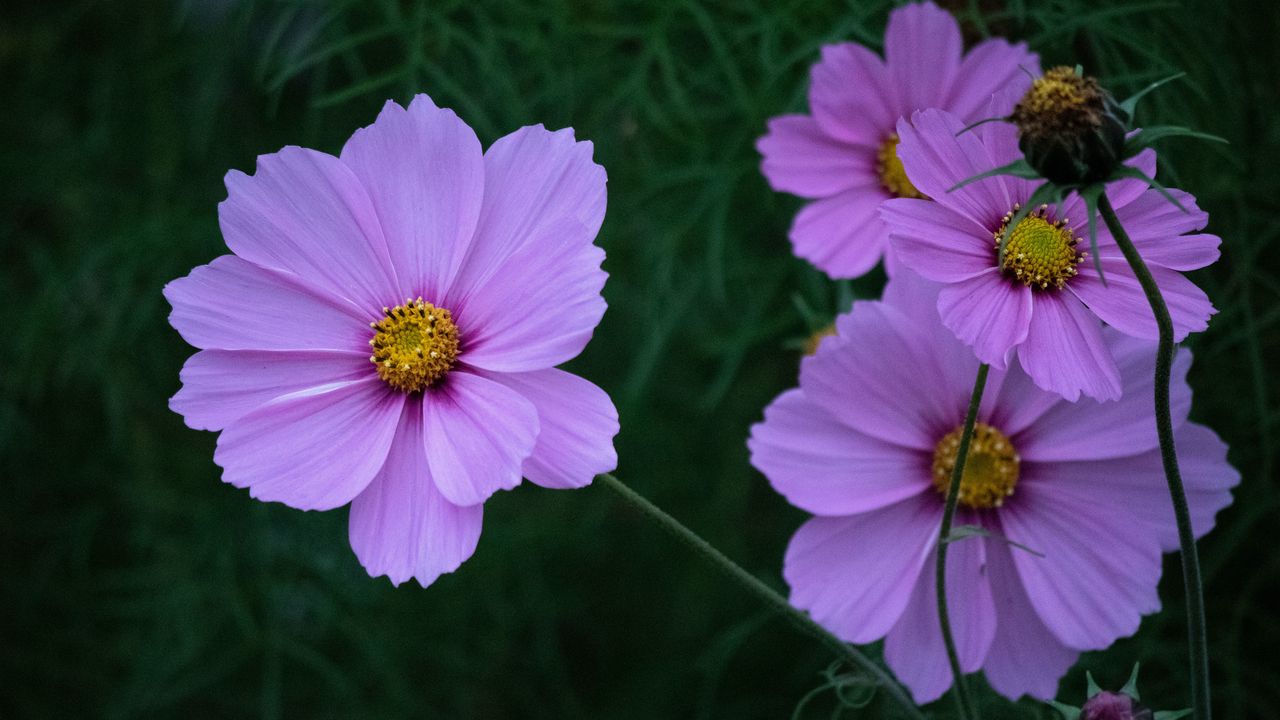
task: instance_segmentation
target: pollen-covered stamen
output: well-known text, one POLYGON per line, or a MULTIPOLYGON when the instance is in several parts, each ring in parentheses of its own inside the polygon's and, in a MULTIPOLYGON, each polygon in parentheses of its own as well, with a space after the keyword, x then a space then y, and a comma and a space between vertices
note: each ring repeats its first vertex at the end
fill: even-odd
MULTIPOLYGON (((997 429, 985 423, 977 422, 974 427, 959 492, 958 503, 973 509, 986 509, 1000 507, 1014 492, 1019 476, 1020 458, 1009 439, 997 429)), ((950 487, 951 479, 956 464, 963 427, 958 427, 940 440, 935 449, 932 467, 932 484, 945 497, 950 487)))
POLYGON ((892 194, 897 197, 928 199, 926 195, 920 192, 909 180, 896 152, 899 139, 898 134, 894 133, 887 137, 878 150, 876 167, 882 186, 892 194))
POLYGON ((420 391, 444 377, 455 363, 459 349, 458 331, 449 310, 437 307, 419 297, 392 308, 383 308, 384 318, 369 324, 376 332, 370 341, 373 351, 370 361, 374 364, 381 379, 393 388, 408 393, 420 391))
MULTIPOLYGON (((1023 218, 1013 229, 1006 244, 1002 268, 1006 275, 1034 289, 1061 289, 1069 279, 1077 274, 1077 266, 1086 258, 1086 253, 1075 250, 1079 240, 1064 219, 1050 221, 1048 206, 1042 205, 1023 218)), ((998 262, 1001 239, 1020 206, 1016 205, 1003 217, 999 229, 994 232, 994 246, 998 262)))

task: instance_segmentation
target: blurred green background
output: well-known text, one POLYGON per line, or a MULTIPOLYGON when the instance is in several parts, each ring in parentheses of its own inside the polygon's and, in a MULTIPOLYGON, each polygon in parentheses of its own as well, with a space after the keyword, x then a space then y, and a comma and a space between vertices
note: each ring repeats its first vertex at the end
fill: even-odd
MULTIPOLYGON (((752 145, 770 115, 803 109, 808 69, 823 43, 850 38, 878 47, 886 3, 515 0, 324 2, 7 2, 0 11, 0 600, 0 717, 168 717, 787 718, 831 659, 599 488, 560 493, 526 486, 491 499, 476 557, 428 590, 368 578, 347 546, 345 510, 317 515, 259 503, 218 480, 213 434, 191 431, 166 406, 190 349, 167 324, 161 285, 224 252, 215 218, 225 172, 290 143, 336 152, 354 129, 372 121, 384 100, 424 91, 468 120, 486 143, 526 123, 574 127, 609 172, 609 209, 599 241, 607 250, 609 310, 591 346, 570 368, 609 390, 622 413, 619 475, 776 588, 784 543, 802 520, 748 465, 744 439, 769 399, 796 382, 797 341, 851 296, 876 295, 880 279, 835 286, 790 254, 785 231, 800 202, 767 189, 752 145)), ((1177 69, 1191 74, 1144 105, 1141 122, 1184 124, 1230 138, 1229 149, 1185 142, 1166 148, 1161 178, 1195 192, 1225 241, 1223 261, 1194 276, 1221 308, 1208 333, 1194 337, 1195 418, 1221 433, 1245 479, 1203 547, 1219 718, 1280 718, 1276 453, 1280 207, 1277 11, 1269 1, 1099 3, 952 1, 971 40, 992 32, 1030 41, 1048 63, 1082 63, 1124 94, 1177 69)), ((1167 610, 1106 653, 1087 654, 1062 684, 1062 699, 1081 698, 1085 668, 1113 686, 1141 659, 1144 696, 1159 708, 1188 704, 1179 565, 1169 556, 1162 591, 1167 610)), ((985 717, 1035 716, 981 687, 985 717)), ((831 717, 831 694, 817 696, 805 717, 831 717)))

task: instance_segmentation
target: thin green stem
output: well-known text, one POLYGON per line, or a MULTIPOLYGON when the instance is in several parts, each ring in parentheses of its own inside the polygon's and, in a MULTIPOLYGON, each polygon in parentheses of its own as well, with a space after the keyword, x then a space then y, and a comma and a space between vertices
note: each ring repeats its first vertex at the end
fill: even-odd
POLYGON ((960 718, 964 719, 973 718, 973 707, 959 660, 950 623, 946 592, 946 560, 950 536, 965 467, 978 412, 990 367, 984 363, 978 369, 964 424, 945 504, 936 555, 936 598, 942 633, 954 680, 954 694, 960 718))
POLYGON ((1207 635, 1200 565, 1184 487, 1177 460, 1170 407, 1171 369, 1176 347, 1173 337, 1173 326, 1167 306, 1153 277, 1119 220, 1106 194, 1099 195, 1098 207, 1103 219, 1128 263, 1138 279, 1156 318, 1159 338, 1155 371, 1155 417, 1163 466, 1175 514, 1180 545, 1186 599, 1192 685, 1192 706, 1196 720, 1211 720, 1207 635))
POLYGON ((902 710, 905 716, 917 720, 925 720, 925 715, 919 710, 899 684, 882 668, 854 647, 839 639, 802 612, 791 605, 784 597, 741 567, 680 522, 610 474, 601 474, 596 479, 599 483, 616 493, 633 508, 671 534, 769 608, 791 622, 795 627, 817 639, 846 662, 872 676, 902 710))

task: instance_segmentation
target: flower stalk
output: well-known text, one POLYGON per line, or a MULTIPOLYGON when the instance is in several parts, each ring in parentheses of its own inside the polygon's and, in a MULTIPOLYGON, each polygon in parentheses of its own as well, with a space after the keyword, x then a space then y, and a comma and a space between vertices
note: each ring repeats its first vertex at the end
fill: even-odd
POLYGON ((738 565, 709 543, 663 510, 610 474, 597 475, 597 482, 612 491, 634 509, 680 541, 700 557, 737 583, 741 588, 802 631, 817 639, 844 661, 871 676, 901 710, 903 715, 914 720, 925 720, 925 716, 896 681, 882 668, 856 648, 833 635, 803 612, 795 608, 780 594, 738 565))
POLYGON ((1156 425, 1163 465, 1175 514, 1180 544, 1187 612, 1188 636, 1192 682, 1192 699, 1193 717, 1197 720, 1211 720, 1207 635, 1200 565, 1186 495, 1177 460, 1170 406, 1171 369, 1176 347, 1173 337, 1173 325, 1167 306, 1160 291, 1140 254, 1125 231, 1105 193, 1099 193, 1098 206, 1101 216, 1138 280, 1155 315, 1159 337, 1156 362, 1154 396, 1156 425))
POLYGON ((936 591, 938 612, 946 651, 954 679, 955 696, 959 717, 968 720, 975 717, 953 637, 946 597, 946 559, 954 517, 959 497, 964 471, 977 417, 990 366, 984 363, 979 367, 968 407, 947 496, 938 540, 936 570, 936 591))

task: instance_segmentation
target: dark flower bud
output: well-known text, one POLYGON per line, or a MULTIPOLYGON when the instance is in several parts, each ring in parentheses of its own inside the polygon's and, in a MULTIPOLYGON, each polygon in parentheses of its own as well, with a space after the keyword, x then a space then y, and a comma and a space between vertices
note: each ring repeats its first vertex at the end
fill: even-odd
POLYGON ((1137 700, 1126 694, 1101 691, 1089 698, 1079 712, 1079 720, 1153 720, 1154 715, 1153 711, 1140 704, 1137 700))
POLYGON ((1082 76, 1070 67, 1055 67, 1034 81, 1032 86, 1015 107, 1011 117, 1019 132, 1019 145, 1028 163, 1046 179, 1064 185, 1089 183, 1105 179, 1122 162, 1126 134, 1127 114, 1095 78, 1082 76))

